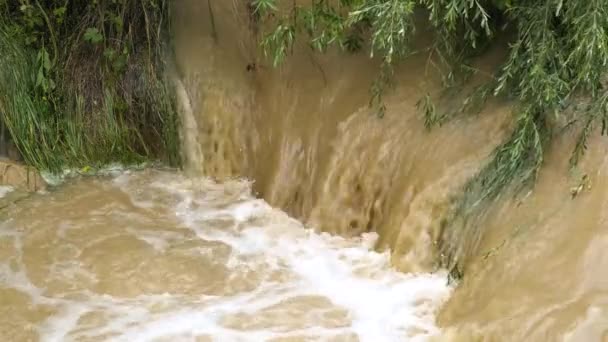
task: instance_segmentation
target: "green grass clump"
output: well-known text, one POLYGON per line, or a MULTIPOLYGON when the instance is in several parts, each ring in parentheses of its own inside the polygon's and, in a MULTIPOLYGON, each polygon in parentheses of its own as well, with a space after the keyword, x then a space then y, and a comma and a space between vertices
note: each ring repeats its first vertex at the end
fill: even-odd
POLYGON ((57 1, 28 0, 6 1, 0 0, 0 108, 0 119, 6 127, 25 162, 40 169, 55 172, 68 168, 97 167, 111 163, 132 164, 150 160, 160 160, 171 165, 179 165, 178 117, 173 93, 166 78, 168 50, 166 46, 170 15, 167 2, 163 0, 57 1))

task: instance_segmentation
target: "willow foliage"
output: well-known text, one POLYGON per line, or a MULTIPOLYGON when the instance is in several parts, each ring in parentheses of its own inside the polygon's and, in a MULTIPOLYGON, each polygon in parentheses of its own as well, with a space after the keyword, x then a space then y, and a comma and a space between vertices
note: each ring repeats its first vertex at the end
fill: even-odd
POLYGON ((513 99, 517 103, 514 111, 515 127, 509 138, 495 150, 493 157, 465 187, 457 206, 456 215, 467 215, 495 199, 509 186, 530 184, 534 181, 543 161, 544 149, 552 137, 550 119, 583 97, 587 99, 584 109, 577 111, 573 120, 581 122, 582 130, 570 162, 575 166, 585 149, 588 136, 597 122, 602 124, 602 133, 606 132, 608 125, 608 97, 603 81, 608 61, 608 0, 344 0, 336 1, 314 0, 306 5, 296 6, 277 0, 254 0, 253 4, 260 17, 278 21, 278 29, 290 32, 290 39, 286 40, 272 32, 263 39, 262 45, 267 53, 275 56, 275 62, 280 62, 294 42, 297 31, 313 48, 322 51, 332 44, 348 50, 352 47, 369 47, 369 56, 380 56, 383 61, 380 76, 372 88, 372 97, 382 109, 381 95, 392 75, 392 66, 412 52, 410 41, 415 32, 414 12, 423 13, 436 33, 432 49, 443 72, 446 87, 455 86, 466 72, 469 59, 495 40, 498 33, 512 36, 507 59, 495 72, 493 80, 483 85, 463 102, 462 108, 454 113, 437 113, 430 98, 425 98, 420 102, 426 116, 425 123, 428 127, 439 124, 453 115, 479 105, 492 96, 513 99), (276 8, 288 9, 282 12, 276 8))

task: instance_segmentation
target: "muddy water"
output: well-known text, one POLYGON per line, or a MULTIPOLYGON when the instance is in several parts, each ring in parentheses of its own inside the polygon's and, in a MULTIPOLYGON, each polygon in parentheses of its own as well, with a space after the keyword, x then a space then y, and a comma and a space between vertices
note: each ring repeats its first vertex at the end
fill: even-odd
MULTIPOLYGON (((353 238, 372 231, 379 235, 374 249, 391 251, 391 263, 404 272, 434 271, 438 257, 436 245, 441 238, 440 222, 449 207, 450 199, 481 166, 509 131, 512 121, 509 103, 490 102, 477 116, 460 118, 428 132, 415 103, 426 94, 438 94, 439 80, 426 54, 417 54, 398 66, 395 88, 386 96, 387 111, 382 119, 367 107, 368 91, 379 66, 364 54, 347 55, 332 51, 320 56, 297 43, 286 63, 275 70, 255 47, 255 39, 263 28, 252 23, 243 1, 182 0, 176 7, 176 54, 181 76, 182 101, 187 104, 185 132, 190 170, 220 179, 242 175, 254 181, 254 191, 270 203, 318 230, 353 238)), ((547 148, 547 158, 535 190, 515 197, 506 195, 484 214, 469 221, 484 232, 470 241, 452 241, 466 247, 465 277, 439 315, 439 324, 445 329, 438 341, 604 341, 608 338, 606 264, 607 191, 606 184, 606 142, 599 139, 590 142, 589 153, 579 169, 569 173, 567 162, 573 147, 573 132, 556 133, 556 143, 547 148)), ((477 62, 480 79, 500 61, 505 50, 491 51, 477 62)), ((419 47, 425 47, 425 31, 421 27, 419 47)), ((458 240, 462 234, 450 233, 449 237, 458 240)), ((457 104, 447 101, 444 109, 457 104)))
MULTIPOLYGON (((608 258, 608 189, 607 166, 608 145, 599 137, 589 142, 589 151, 578 170, 569 173, 567 164, 573 144, 573 132, 560 133, 550 148, 536 188, 528 194, 505 196, 482 215, 471 220, 484 233, 468 247, 464 279, 454 291, 446 286, 446 275, 436 269, 440 224, 454 195, 508 133, 511 121, 509 104, 493 102, 476 116, 460 118, 432 131, 425 130, 416 102, 426 93, 437 94, 439 79, 423 53, 410 58, 397 69, 397 83, 386 99, 387 111, 382 119, 367 107, 369 86, 378 69, 376 63, 363 54, 345 55, 332 51, 322 57, 297 44, 292 57, 281 68, 273 70, 254 47, 259 27, 250 21, 244 1, 181 0, 175 4, 176 85, 182 109, 186 175, 155 171, 71 183, 47 194, 38 194, 1 210, 0 239, 0 339, 11 341, 115 340, 120 341, 302 341, 608 341, 608 258), (234 177, 244 177, 254 182, 235 181, 234 177)), ((480 68, 489 70, 503 54, 498 48, 479 61, 480 68)))
POLYGON ((314 233, 284 213, 251 196, 249 182, 231 181, 221 184, 202 178, 187 178, 179 174, 149 170, 110 178, 75 181, 47 194, 37 194, 0 213, 0 341, 383 341, 424 340, 438 333, 433 317, 449 293, 444 274, 402 274, 391 268, 388 255, 373 252, 374 235, 347 239, 314 233))
MULTIPOLYGON (((176 7, 176 57, 181 80, 178 87, 185 112, 184 138, 189 169, 221 180, 242 175, 254 181, 254 190, 272 205, 281 208, 294 217, 322 231, 348 236, 371 232, 379 233, 378 250, 392 250, 394 264, 404 271, 428 271, 434 269, 437 258, 434 247, 440 233, 439 223, 453 193, 471 176, 508 130, 509 107, 501 103, 492 103, 491 109, 475 117, 457 120, 430 132, 425 128, 416 104, 426 93, 437 94, 440 81, 426 54, 418 54, 399 66, 396 88, 386 96, 387 110, 382 119, 368 105, 370 87, 378 70, 378 64, 363 53, 350 55, 334 51, 316 55, 305 46, 296 45, 285 64, 274 69, 256 46, 256 32, 265 29, 252 23, 246 7, 239 1, 215 2, 183 0, 176 7)), ((502 53, 494 50, 479 66, 488 69, 502 53)), ((420 39, 416 46, 423 48, 428 45, 428 39, 420 39)))
POLYGON ((487 236, 468 265, 465 279, 443 310, 440 321, 456 341, 608 341, 608 208, 608 143, 598 133, 590 142, 588 154, 576 172, 568 172, 568 161, 574 141, 572 134, 559 137, 550 151, 537 185, 532 193, 516 199, 506 199, 478 221, 486 230, 487 236))

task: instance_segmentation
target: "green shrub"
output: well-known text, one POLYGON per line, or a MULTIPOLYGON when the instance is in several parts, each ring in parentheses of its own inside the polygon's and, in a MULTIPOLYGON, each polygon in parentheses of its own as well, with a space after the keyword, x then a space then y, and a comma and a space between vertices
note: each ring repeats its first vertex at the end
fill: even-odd
POLYGON ((0 84, 0 115, 26 162, 41 169, 55 171, 70 167, 98 166, 113 162, 126 164, 159 159, 173 165, 179 165, 178 122, 174 97, 165 78, 168 53, 166 46, 170 15, 167 2, 163 0, 104 0, 90 1, 0 0, 0 84))

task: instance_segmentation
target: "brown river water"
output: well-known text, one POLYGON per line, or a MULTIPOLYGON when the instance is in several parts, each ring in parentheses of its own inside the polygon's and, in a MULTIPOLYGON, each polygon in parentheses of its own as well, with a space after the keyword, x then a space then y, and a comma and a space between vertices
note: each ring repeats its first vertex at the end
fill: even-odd
POLYGON ((0 227, 0 336, 2 341, 310 341, 410 340, 420 341, 439 332, 432 318, 450 292, 443 274, 403 274, 390 267, 389 254, 373 252, 374 234, 349 239, 312 232, 281 211, 251 196, 249 181, 228 181, 220 184, 204 178, 187 178, 177 173, 148 170, 110 177, 69 182, 53 192, 26 198, 2 214, 0 227))
MULTIPOLYGON (((254 43, 263 29, 251 21, 244 1, 178 0, 174 7, 175 84, 182 113, 184 171, 152 170, 120 172, 105 177, 74 180, 29 197, 0 188, 0 216, 0 341, 569 341, 608 342, 608 142, 598 134, 589 140, 589 150, 576 171, 567 168, 576 130, 556 131, 535 188, 516 195, 509 193, 467 223, 475 229, 444 232, 440 223, 465 181, 477 172, 511 129, 511 104, 493 100, 477 115, 458 118, 430 131, 426 129, 416 103, 424 94, 437 94, 440 80, 425 53, 414 55, 398 67, 395 87, 386 96, 387 111, 381 119, 368 108, 368 90, 378 70, 378 62, 363 54, 346 55, 332 50, 321 56, 296 43, 292 56, 280 68, 272 68, 254 43), (440 243, 453 245, 463 266, 464 278, 457 284, 448 284, 447 274, 438 264, 440 243)), ((482 71, 472 82, 479 82, 504 57, 504 48, 489 51, 476 65, 482 71)), ((428 40, 420 29, 420 47, 428 40)), ((457 103, 446 100, 446 109, 457 103)))

